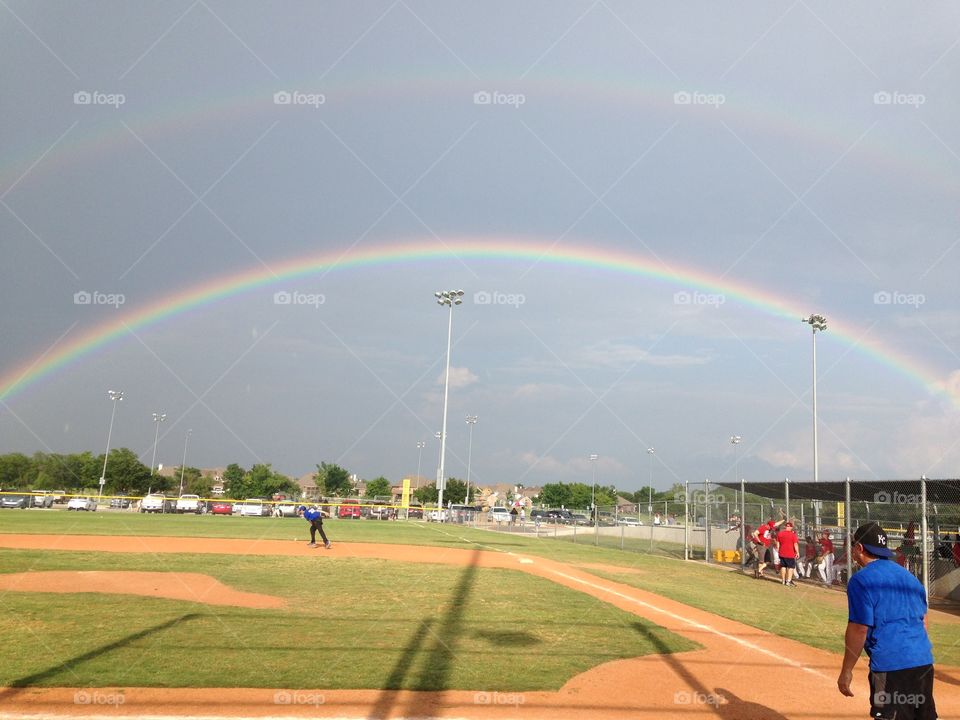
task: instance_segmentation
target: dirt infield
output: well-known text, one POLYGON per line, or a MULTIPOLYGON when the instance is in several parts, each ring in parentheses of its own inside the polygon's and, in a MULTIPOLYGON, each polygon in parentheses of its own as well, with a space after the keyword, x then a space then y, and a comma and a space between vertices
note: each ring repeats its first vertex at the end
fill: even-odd
MULTIPOLYGON (((126 538, 87 536, 63 537, 0 535, 0 548, 145 553, 196 553, 311 556, 321 563, 337 558, 374 558, 408 562, 507 568, 536 575, 609 603, 702 644, 701 650, 609 662, 576 676, 557 692, 499 693, 489 687, 439 692, 348 690, 171 689, 137 688, 86 690, 88 702, 77 701, 77 688, 0 688, 0 718, 9 713, 111 717, 174 716, 396 718, 406 717, 571 719, 670 718, 723 718, 729 720, 820 720, 869 717, 864 658, 858 667, 854 699, 842 698, 834 685, 841 657, 621 584, 601 579, 578 568, 534 556, 493 551, 481 551, 410 546, 339 543, 329 552, 286 541, 148 537, 126 538), (115 699, 112 706, 89 699, 97 694, 115 699)), ((960 718, 960 670, 937 668, 936 699, 941 718, 960 718)))

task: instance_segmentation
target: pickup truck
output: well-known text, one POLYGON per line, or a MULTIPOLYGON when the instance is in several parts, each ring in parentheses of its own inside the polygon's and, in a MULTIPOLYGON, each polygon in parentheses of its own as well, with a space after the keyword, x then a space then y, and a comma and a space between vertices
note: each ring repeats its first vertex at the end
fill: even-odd
POLYGON ((205 510, 205 506, 201 501, 198 495, 192 494, 186 494, 181 496, 177 499, 175 511, 180 514, 187 513, 199 514, 205 510))
POLYGON ((175 509, 175 504, 172 498, 168 498, 163 495, 157 494, 150 494, 143 498, 140 505, 140 513, 158 513, 173 512, 175 509))

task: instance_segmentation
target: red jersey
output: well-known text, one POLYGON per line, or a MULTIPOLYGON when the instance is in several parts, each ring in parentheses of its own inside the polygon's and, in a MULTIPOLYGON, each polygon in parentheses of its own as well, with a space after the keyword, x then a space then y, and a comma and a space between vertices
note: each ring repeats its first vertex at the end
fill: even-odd
POLYGON ((834 547, 832 542, 829 538, 821 537, 818 541, 821 547, 822 554, 833 553, 834 551, 834 547))
POLYGON ((816 548, 815 544, 811 541, 805 543, 805 560, 811 561, 815 559, 816 555, 816 548))
POLYGON ((796 549, 798 541, 798 536, 793 530, 783 529, 777 535, 777 541, 779 544, 779 555, 783 558, 796 558, 796 549))
POLYGON ((764 525, 759 526, 757 532, 760 539, 760 543, 767 547, 769 547, 771 543, 771 537, 775 527, 775 522, 771 521, 764 525))

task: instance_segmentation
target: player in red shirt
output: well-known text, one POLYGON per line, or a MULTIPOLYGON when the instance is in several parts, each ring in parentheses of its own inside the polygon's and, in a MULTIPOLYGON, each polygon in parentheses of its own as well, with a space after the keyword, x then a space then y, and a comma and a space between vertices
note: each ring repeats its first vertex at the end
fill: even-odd
POLYGON ((824 585, 828 586, 832 585, 834 578, 834 547, 828 530, 824 530, 821 538, 818 539, 820 547, 820 553, 821 561, 817 568, 824 585))
POLYGON ((786 521, 783 517, 778 522, 771 519, 765 524, 760 526, 752 533, 751 537, 755 547, 755 552, 757 556, 757 564, 755 577, 759 579, 763 576, 763 571, 768 564, 766 556, 777 528, 786 521))
POLYGON ((784 586, 797 587, 793 579, 796 568, 796 564, 799 553, 799 542, 791 521, 787 521, 782 529, 777 533, 775 541, 779 554, 781 567, 780 569, 781 581, 784 586))

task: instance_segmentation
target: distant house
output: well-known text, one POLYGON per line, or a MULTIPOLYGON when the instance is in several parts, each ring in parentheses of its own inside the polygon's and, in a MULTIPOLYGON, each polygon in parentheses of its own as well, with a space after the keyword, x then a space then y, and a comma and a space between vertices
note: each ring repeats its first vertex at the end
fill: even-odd
POLYGON ((316 472, 308 472, 295 480, 300 489, 301 496, 306 499, 319 499, 319 489, 316 482, 316 472))

